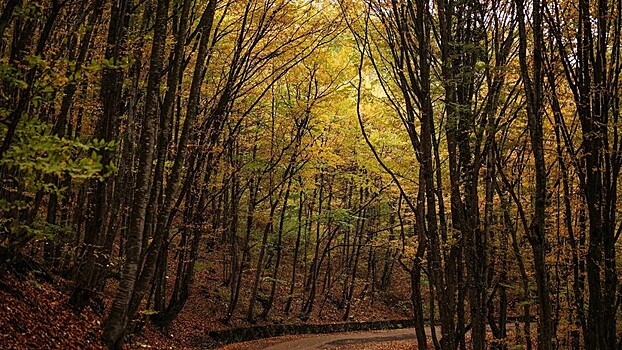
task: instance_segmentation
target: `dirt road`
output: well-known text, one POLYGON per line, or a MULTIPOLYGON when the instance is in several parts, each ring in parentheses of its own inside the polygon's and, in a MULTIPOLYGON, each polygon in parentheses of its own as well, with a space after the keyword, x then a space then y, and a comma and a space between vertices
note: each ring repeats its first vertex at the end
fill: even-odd
POLYGON ((367 331, 347 333, 324 334, 304 336, 300 338, 283 342, 266 347, 265 350, 295 350, 330 349, 346 346, 354 346, 363 350, 373 343, 381 343, 411 339, 415 339, 415 334, 414 329, 397 329, 399 330, 377 331, 367 331))
MULTIPOLYGON (((405 329, 351 332, 347 333, 336 333, 309 335, 294 335, 256 340, 243 343, 231 344, 220 350, 309 350, 327 349, 362 350, 377 349, 381 350, 388 349, 411 349, 416 346, 416 338, 414 328, 407 328, 405 329)), ((431 328, 426 326, 426 333, 429 339, 431 335, 431 328)), ((508 323, 508 329, 514 329, 514 324, 508 323)), ((436 331, 438 336, 440 336, 441 331, 438 325, 436 331)))

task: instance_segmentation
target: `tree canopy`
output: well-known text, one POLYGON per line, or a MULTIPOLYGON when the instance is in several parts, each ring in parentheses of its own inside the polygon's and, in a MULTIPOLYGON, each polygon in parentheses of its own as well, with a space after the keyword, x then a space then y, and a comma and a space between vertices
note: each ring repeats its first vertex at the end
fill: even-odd
POLYGON ((210 314, 226 326, 286 322, 314 322, 357 319, 357 309, 407 292, 407 316, 414 320, 418 349, 566 349, 612 350, 622 345, 618 244, 622 229, 617 200, 622 154, 620 126, 622 3, 609 0, 259 0, 0 0, 0 247, 5 266, 27 256, 47 270, 72 280, 69 301, 77 314, 98 304, 105 316, 103 339, 108 348, 118 348, 147 321, 165 332, 203 286, 217 292, 219 308, 210 314), (439 323, 440 327, 427 336, 426 325, 439 323))

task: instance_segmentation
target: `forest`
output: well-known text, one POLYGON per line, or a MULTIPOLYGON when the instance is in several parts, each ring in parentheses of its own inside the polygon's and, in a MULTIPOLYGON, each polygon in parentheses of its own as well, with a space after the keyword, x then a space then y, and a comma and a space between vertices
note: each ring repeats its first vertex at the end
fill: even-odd
POLYGON ((0 0, 0 347, 8 349, 135 349, 160 339, 173 348, 207 348, 208 331, 244 329, 251 326, 332 324, 405 319, 412 328, 412 340, 396 348, 448 350, 575 349, 622 350, 622 299, 620 238, 622 230, 618 197, 622 150, 620 110, 622 62, 622 0, 0 0))

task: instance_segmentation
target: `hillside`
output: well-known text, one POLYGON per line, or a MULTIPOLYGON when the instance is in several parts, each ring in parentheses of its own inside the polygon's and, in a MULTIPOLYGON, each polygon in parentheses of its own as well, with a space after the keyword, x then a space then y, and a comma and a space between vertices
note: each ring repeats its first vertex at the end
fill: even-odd
MULTIPOLYGON (((17 261, 14 266, 3 267, 0 277, 0 344, 6 349, 106 349, 101 339, 101 328, 104 308, 111 303, 112 295, 105 293, 82 312, 77 314, 69 302, 69 292, 72 287, 72 281, 49 272, 35 261, 27 259, 17 261)), ((233 318, 229 324, 224 324, 221 319, 226 312, 226 305, 218 295, 224 291, 208 267, 197 271, 197 278, 186 307, 165 333, 150 323, 143 324, 139 332, 123 347, 129 349, 153 348, 158 349, 201 349, 215 347, 221 340, 210 339, 208 331, 242 328, 259 325, 284 324, 320 324, 341 323, 342 311, 329 301, 322 309, 322 315, 317 315, 304 322, 293 314, 288 316, 281 312, 275 312, 269 319, 250 324, 241 316, 233 318)), ((408 318, 408 301, 376 295, 372 301, 370 296, 359 301, 350 322, 408 318)), ((267 343, 263 342, 252 346, 258 349, 267 343)), ((275 305, 277 311, 283 306, 281 301, 275 305)), ((243 345, 230 345, 235 349, 243 345)))

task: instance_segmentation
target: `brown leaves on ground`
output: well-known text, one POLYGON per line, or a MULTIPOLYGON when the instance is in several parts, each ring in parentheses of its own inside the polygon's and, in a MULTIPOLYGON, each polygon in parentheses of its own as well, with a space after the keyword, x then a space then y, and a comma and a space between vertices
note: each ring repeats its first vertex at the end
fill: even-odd
MULTIPOLYGON (((56 276, 44 279, 28 273, 21 273, 11 269, 0 268, 0 349, 106 349, 101 340, 103 317, 95 313, 88 306, 80 315, 74 312, 68 302, 71 282, 56 276)), ((229 325, 222 324, 221 319, 225 311, 226 301, 221 296, 223 289, 216 276, 210 275, 209 269, 197 272, 197 279, 185 308, 165 335, 150 323, 146 321, 140 332, 130 337, 123 348, 128 349, 201 349, 209 340, 206 335, 208 330, 223 329, 234 327, 246 327, 251 325, 243 319, 246 303, 242 301, 237 313, 229 325)), ((399 302, 387 303, 369 298, 362 298, 356 302, 356 308, 352 310, 352 319, 358 321, 377 319, 404 318, 404 313, 402 307, 393 308, 388 306, 399 302)), ((318 309, 323 311, 314 313, 308 323, 329 323, 340 322, 342 310, 338 310, 330 301, 326 302, 320 297, 318 301, 318 309)), ((271 317, 266 320, 259 319, 257 324, 263 325, 275 323, 303 323, 297 318, 298 310, 293 311, 289 316, 283 314, 283 300, 277 298, 271 317)), ((293 339, 300 336, 287 336, 245 343, 231 344, 226 349, 245 350, 260 349, 279 342, 293 339)), ((103 304, 109 306, 113 294, 109 287, 101 296, 103 304)))
POLYGON ((0 272, 0 349, 106 349, 100 340, 101 332, 101 319, 90 310, 85 310, 80 316, 71 310, 68 304, 68 293, 58 290, 57 286, 40 280, 30 275, 21 275, 14 272, 5 270, 0 272))

